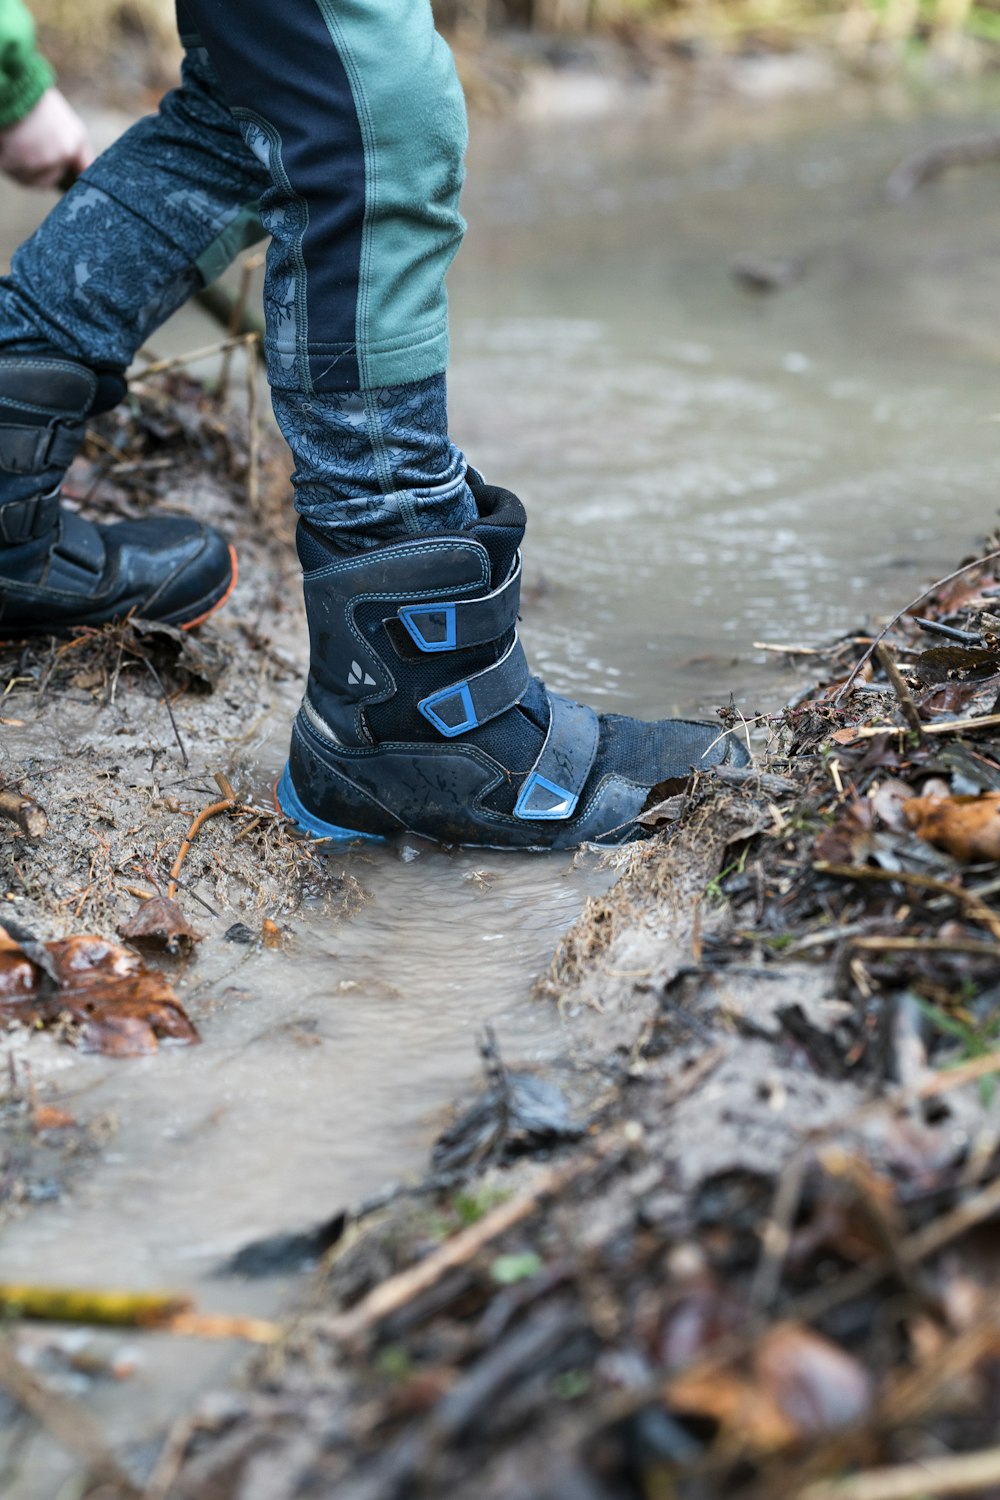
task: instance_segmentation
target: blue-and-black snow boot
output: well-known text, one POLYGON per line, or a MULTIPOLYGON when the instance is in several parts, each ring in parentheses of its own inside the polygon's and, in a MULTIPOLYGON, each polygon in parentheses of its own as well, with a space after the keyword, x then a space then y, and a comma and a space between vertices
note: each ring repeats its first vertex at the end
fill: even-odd
POLYGON ((188 628, 202 621, 226 601, 236 582, 236 554, 220 534, 193 518, 163 514, 138 521, 103 525, 89 522, 60 503, 60 484, 84 436, 88 417, 108 409, 125 395, 125 380, 119 371, 99 373, 60 356, 0 355, 0 641, 61 633, 136 615, 188 628))
POLYGON ((470 479, 480 518, 460 533, 422 536, 363 553, 348 553, 302 520, 298 535, 312 652, 306 696, 293 726, 290 759, 276 791, 279 806, 288 817, 317 837, 390 836, 407 830, 447 844, 564 849, 586 843, 619 844, 646 832, 636 821, 654 786, 722 763, 743 764, 747 756, 736 741, 713 725, 677 719, 648 723, 615 714, 602 715, 550 692, 530 672, 516 632, 525 512, 516 495, 470 479))

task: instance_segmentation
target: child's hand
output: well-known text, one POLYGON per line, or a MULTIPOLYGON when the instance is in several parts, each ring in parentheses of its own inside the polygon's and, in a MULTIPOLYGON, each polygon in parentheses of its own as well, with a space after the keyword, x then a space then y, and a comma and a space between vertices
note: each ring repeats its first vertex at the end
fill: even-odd
POLYGON ((0 171, 23 185, 38 188, 69 186, 94 158, 84 124, 58 89, 50 87, 28 113, 14 125, 0 132, 0 171))

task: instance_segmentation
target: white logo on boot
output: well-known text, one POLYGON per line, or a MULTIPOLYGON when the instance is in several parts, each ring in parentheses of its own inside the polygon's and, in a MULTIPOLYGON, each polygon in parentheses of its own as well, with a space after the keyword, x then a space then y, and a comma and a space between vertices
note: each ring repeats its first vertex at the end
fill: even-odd
POLYGON ((348 677, 348 683, 351 685, 357 685, 362 684, 368 686, 372 686, 376 685, 375 679, 362 669, 361 665, 356 661, 352 661, 351 670, 348 677))

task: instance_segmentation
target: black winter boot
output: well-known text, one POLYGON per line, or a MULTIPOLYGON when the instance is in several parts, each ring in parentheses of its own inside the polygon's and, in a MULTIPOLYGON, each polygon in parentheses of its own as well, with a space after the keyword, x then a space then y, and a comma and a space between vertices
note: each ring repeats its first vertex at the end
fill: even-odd
POLYGON ((68 632, 82 625, 97 625, 133 614, 190 628, 222 605, 236 583, 236 563, 234 551, 216 531, 191 518, 169 515, 111 525, 92 524, 60 504, 59 485, 83 438, 88 417, 115 404, 125 395, 125 381, 119 373, 101 374, 61 357, 0 355, 0 640, 68 632))
POLYGON ((318 837, 389 836, 408 830, 448 844, 562 849, 588 842, 619 844, 645 833, 635 821, 654 785, 721 763, 742 764, 748 759, 736 740, 709 724, 679 720, 647 723, 590 709, 550 693, 530 672, 516 632, 525 513, 517 496, 469 477, 480 519, 459 534, 421 536, 365 553, 348 553, 301 520, 298 536, 312 653, 306 696, 293 726, 290 759, 276 792, 284 814, 318 837))

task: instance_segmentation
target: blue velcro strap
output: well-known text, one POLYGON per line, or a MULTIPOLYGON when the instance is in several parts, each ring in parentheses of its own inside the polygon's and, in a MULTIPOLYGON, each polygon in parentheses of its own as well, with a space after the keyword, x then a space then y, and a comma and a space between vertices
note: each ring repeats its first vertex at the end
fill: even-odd
POLYGON ((60 513, 60 528, 58 540, 50 552, 46 582, 49 587, 71 593, 93 593, 96 580, 100 578, 106 564, 106 553, 100 530, 72 511, 62 509, 60 513))
POLYGON ((505 583, 485 597, 461 601, 406 605, 399 608, 398 615, 409 634, 421 651, 428 653, 458 650, 500 639, 515 626, 519 608, 521 562, 519 553, 514 568, 505 583))
POLYGON ((497 717, 518 702, 528 685, 529 675, 526 657, 516 636, 509 649, 499 661, 483 671, 456 684, 440 690, 420 701, 418 705, 420 712, 444 737, 453 738, 497 717))
POLYGON ((596 756, 600 731, 598 715, 590 708, 550 694, 551 715, 548 733, 539 757, 524 783, 514 809, 515 816, 524 820, 550 820, 567 819, 573 815, 596 756))

